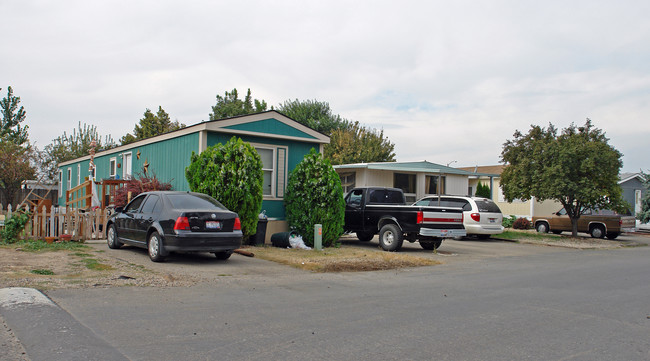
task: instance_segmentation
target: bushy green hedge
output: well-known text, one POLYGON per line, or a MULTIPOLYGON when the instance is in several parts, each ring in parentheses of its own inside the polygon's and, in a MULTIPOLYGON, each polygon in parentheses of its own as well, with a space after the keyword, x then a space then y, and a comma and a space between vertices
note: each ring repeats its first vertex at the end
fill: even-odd
POLYGON ((285 198, 286 215, 289 227, 301 235, 306 245, 314 247, 314 225, 319 223, 323 225, 322 246, 328 247, 336 243, 343 232, 345 206, 340 178, 333 168, 329 160, 323 158, 321 154, 312 149, 297 166, 292 172, 288 181, 285 198))
POLYGON ((263 196, 263 175, 261 158, 253 146, 237 137, 233 137, 225 144, 219 144, 209 147, 200 154, 192 153, 191 163, 186 169, 186 178, 192 191, 208 194, 216 199, 230 210, 238 213, 242 226, 242 231, 245 237, 255 234, 263 196))
POLYGON ((0 242, 2 243, 9 244, 17 242, 19 239, 19 235, 24 229, 27 224, 31 218, 31 214, 27 212, 21 212, 17 211, 9 218, 5 222, 4 228, 0 229, 0 242))

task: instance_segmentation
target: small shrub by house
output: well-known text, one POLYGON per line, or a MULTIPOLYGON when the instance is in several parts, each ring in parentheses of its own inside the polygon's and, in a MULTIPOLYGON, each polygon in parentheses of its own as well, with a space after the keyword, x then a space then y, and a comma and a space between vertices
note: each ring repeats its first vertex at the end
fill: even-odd
POLYGON ((343 232, 345 206, 340 179, 329 160, 323 158, 321 154, 312 149, 296 167, 289 177, 285 198, 287 220, 290 227, 301 235, 307 246, 314 246, 314 225, 319 223, 323 225, 322 243, 324 247, 328 247, 336 243, 343 232))

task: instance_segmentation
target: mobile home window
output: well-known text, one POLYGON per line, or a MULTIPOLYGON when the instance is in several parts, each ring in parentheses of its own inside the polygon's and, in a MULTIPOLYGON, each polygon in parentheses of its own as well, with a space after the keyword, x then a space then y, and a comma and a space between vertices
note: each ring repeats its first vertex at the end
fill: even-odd
POLYGON ((416 174, 412 174, 394 173, 394 187, 401 189, 405 193, 416 193, 416 174))
POLYGON ((355 183, 356 173, 348 173, 344 174, 340 174, 340 178, 343 189, 343 193, 346 194, 355 187, 355 183))
POLYGON ((71 183, 72 185, 71 179, 72 181, 72 170, 71 168, 67 168, 67 190, 70 190, 72 188, 71 183))
POLYGON ((62 173, 62 170, 59 170, 58 173, 58 193, 60 197, 63 193, 62 173))
POLYGON ((438 183, 439 176, 425 176, 425 194, 446 194, 446 176, 440 176, 440 187, 438 183))
POLYGON ((116 175, 116 158, 114 157, 115 158, 110 158, 110 177, 114 179, 116 175))
POLYGON ((269 196, 273 196, 274 174, 275 165, 274 158, 274 149, 270 149, 266 148, 256 147, 256 149, 261 158, 262 162, 263 178, 263 195, 269 196))
POLYGON ((81 166, 79 163, 77 166, 77 185, 80 185, 81 183, 81 166))

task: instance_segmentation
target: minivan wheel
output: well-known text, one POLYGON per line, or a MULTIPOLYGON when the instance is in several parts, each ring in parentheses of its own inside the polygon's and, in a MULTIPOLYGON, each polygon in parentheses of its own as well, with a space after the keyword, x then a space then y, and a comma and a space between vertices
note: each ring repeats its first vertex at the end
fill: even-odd
POLYGON ((438 249, 441 245, 442 244, 442 240, 439 240, 435 241, 419 241, 420 246, 424 249, 427 250, 434 250, 438 249))
POLYGON ((166 258, 160 254, 162 254, 162 242, 160 237, 157 232, 153 232, 149 237, 148 246, 148 252, 150 259, 154 262, 160 262, 166 258))

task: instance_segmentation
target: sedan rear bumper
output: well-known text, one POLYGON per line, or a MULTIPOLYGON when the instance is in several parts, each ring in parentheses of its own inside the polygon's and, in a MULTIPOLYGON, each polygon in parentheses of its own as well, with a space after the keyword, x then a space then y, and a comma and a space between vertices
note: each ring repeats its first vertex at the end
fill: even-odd
POLYGON ((166 235, 163 242, 165 251, 178 252, 215 252, 228 251, 240 248, 243 236, 242 231, 236 231, 232 232, 182 232, 182 233, 166 235))

